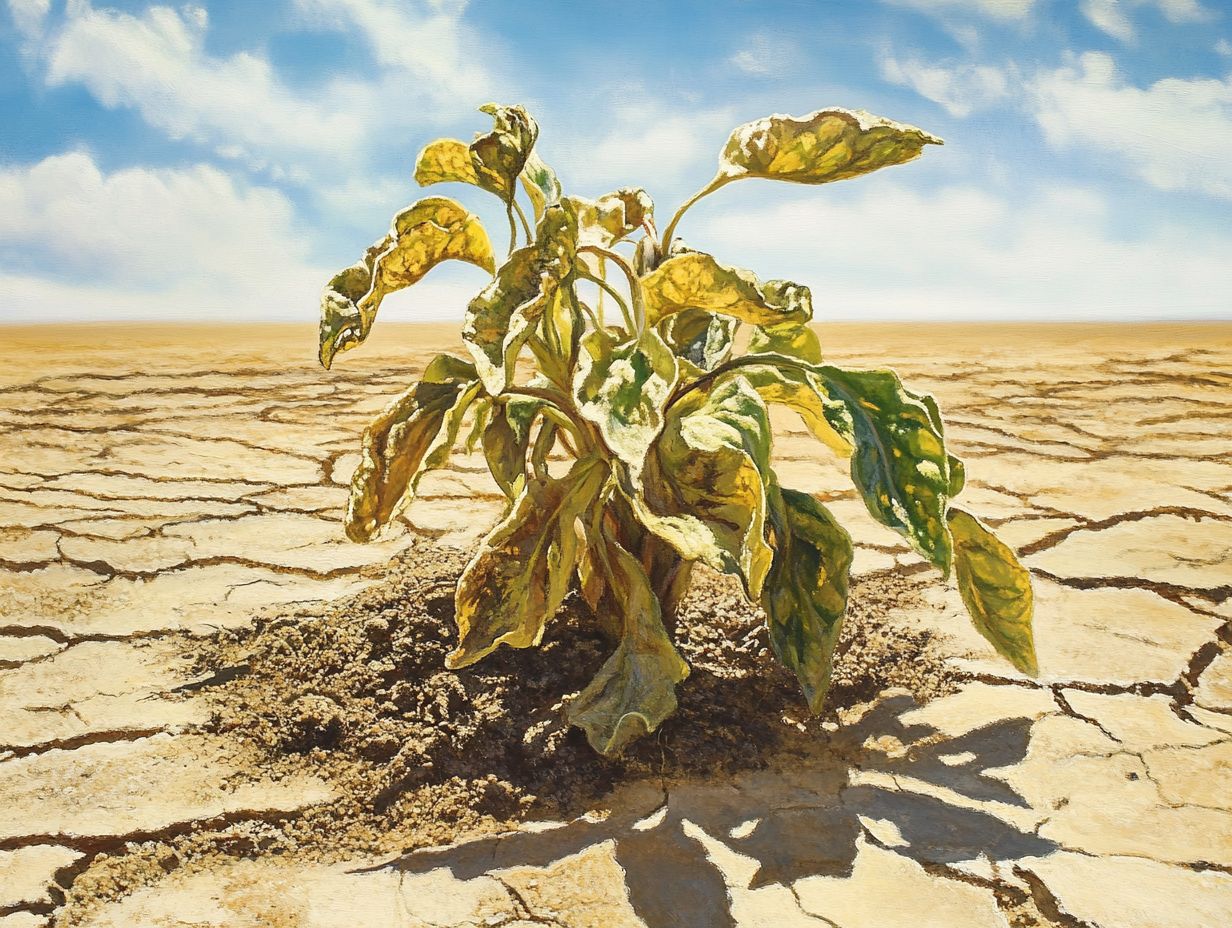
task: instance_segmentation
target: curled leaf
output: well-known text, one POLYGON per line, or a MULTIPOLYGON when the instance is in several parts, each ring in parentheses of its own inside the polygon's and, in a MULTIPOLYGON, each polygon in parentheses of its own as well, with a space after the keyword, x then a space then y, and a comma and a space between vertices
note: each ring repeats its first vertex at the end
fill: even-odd
POLYGON ((712 313, 699 309, 685 309, 668 317, 659 327, 665 340, 679 359, 686 361, 697 369, 695 373, 711 370, 731 356, 737 321, 731 317, 712 313))
POLYGON ((487 390, 494 395, 503 391, 509 383, 517 355, 533 333, 537 321, 553 304, 563 281, 572 271, 577 245, 577 228, 568 213, 558 205, 548 209, 539 225, 535 244, 515 250, 497 271, 495 279, 470 302, 465 314, 462 335, 487 390))
POLYGON ((822 707, 831 677, 833 652, 838 641, 847 604, 849 575, 853 556, 852 539, 823 505, 807 494, 775 487, 770 494, 774 538, 774 559, 762 597, 773 650, 785 666, 797 676, 810 711, 815 715, 822 707))
POLYGON ((812 316, 811 295, 807 287, 782 281, 771 281, 763 285, 750 272, 720 264, 712 256, 699 252, 686 252, 669 258, 642 280, 648 324, 654 325, 669 315, 691 308, 730 316, 755 325, 773 325, 807 322, 812 316))
POLYGON ((506 203, 511 203, 515 197, 517 180, 526 165, 538 135, 538 125, 522 106, 506 106, 490 103, 480 107, 480 111, 492 116, 495 124, 490 132, 478 135, 469 146, 456 139, 440 139, 426 146, 417 159, 414 178, 422 185, 453 181, 474 184, 497 195, 506 203))
POLYGON ((812 364, 820 364, 822 355, 819 338, 815 330, 807 324, 784 323, 779 325, 759 326, 754 329, 748 344, 748 353, 771 353, 799 359, 812 364))
POLYGON ((804 370, 789 366, 768 365, 744 368, 741 374, 758 393, 766 403, 784 405, 796 412, 814 437, 840 457, 846 458, 851 455, 853 449, 846 426, 846 412, 842 405, 831 399, 814 375, 804 370), (831 423, 832 418, 843 424, 843 432, 838 431, 831 423))
POLYGON ((801 117, 776 114, 736 127, 722 151, 716 184, 744 177, 758 177, 807 184, 820 184, 858 176, 881 168, 906 162, 918 157, 926 144, 943 144, 940 139, 916 127, 895 122, 864 111, 835 108, 816 111, 801 117))
POLYGON ((645 190, 638 188, 623 188, 594 200, 574 196, 565 198, 575 209, 579 222, 580 238, 583 244, 592 244, 608 247, 637 231, 645 221, 653 217, 653 202, 645 190))
POLYGON ((676 383, 678 368, 676 358, 656 330, 648 328, 637 338, 620 344, 605 331, 595 331, 584 337, 574 380, 574 394, 579 413, 597 426, 607 446, 615 456, 635 473, 639 473, 649 448, 662 429, 664 408, 676 383))
POLYGON ((672 407, 665 430, 648 460, 644 484, 630 495, 635 512, 646 527, 670 544, 685 561, 701 560, 713 569, 739 576, 752 600, 760 595, 774 555, 766 540, 767 485, 770 480, 771 429, 767 409, 756 391, 742 378, 736 377, 719 382, 709 394, 694 392, 672 407))
POLYGON ((385 295, 414 285, 438 264, 446 260, 463 260, 491 272, 495 267, 490 241, 479 219, 452 199, 433 196, 417 202, 395 216, 389 233, 367 250, 363 259, 332 278, 322 295, 319 351, 322 365, 328 369, 337 354, 354 347, 366 339, 385 295))
POLYGON ((1032 631, 1033 596, 1029 573, 1019 562, 1011 549, 998 539, 975 517, 959 509, 951 508, 947 515, 954 542, 955 566, 959 590, 976 630, 1020 671, 1033 676, 1039 673, 1032 631))
POLYGON ((454 670, 475 663, 501 644, 522 648, 539 644, 547 621, 553 616, 566 595, 576 561, 578 541, 573 522, 591 505, 607 478, 607 466, 594 457, 576 462, 565 477, 529 480, 507 516, 487 536, 459 580, 456 598, 456 619, 459 630, 458 646, 447 656, 446 665, 454 670))
POLYGON ((602 666, 592 682, 569 703, 566 712, 570 723, 583 729, 593 749, 610 757, 620 753, 629 742, 656 729, 677 707, 675 685, 687 677, 689 669, 672 644, 663 626, 660 606, 642 564, 603 529, 595 559, 601 563, 609 588, 621 591, 618 597, 604 597, 601 602, 609 608, 618 608, 622 635, 616 650, 602 666))
POLYGON ((444 464, 456 440, 464 414, 480 390, 475 367, 468 362, 446 355, 439 355, 428 365, 422 380, 393 401, 363 433, 361 459, 352 479, 345 526, 348 537, 356 541, 368 541, 410 503, 419 480, 426 471, 444 464))
POLYGON ((542 160, 536 152, 532 150, 523 169, 521 176, 522 185, 531 202, 535 220, 540 219, 548 206, 559 201, 562 195, 562 188, 554 170, 542 160))

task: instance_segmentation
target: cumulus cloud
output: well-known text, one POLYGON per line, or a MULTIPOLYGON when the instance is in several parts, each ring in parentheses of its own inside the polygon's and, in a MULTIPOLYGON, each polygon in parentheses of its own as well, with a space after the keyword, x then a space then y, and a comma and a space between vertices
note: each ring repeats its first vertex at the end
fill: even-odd
POLYGON ((892 5, 911 8, 935 15, 958 13, 973 14, 1003 22, 1024 20, 1030 15, 1036 0, 884 0, 892 5))
POLYGON ((36 40, 41 34, 50 9, 50 0, 8 0, 9 11, 15 26, 20 34, 29 41, 36 40))
POLYGON ((1081 56, 1075 64, 1039 74, 1031 88, 1034 114, 1049 143, 1060 150, 1084 145, 1112 159, 1157 188, 1168 191, 1187 190, 1232 199, 1232 78, 1162 79, 1144 88, 1131 85, 1118 73, 1112 56, 1092 51, 1081 56))
MULTIPOLYGON (((316 23, 356 29, 370 41, 382 73, 369 81, 337 77, 314 89, 297 88, 286 83, 262 53, 245 51, 226 56, 211 54, 207 42, 209 16, 202 6, 151 6, 138 14, 91 6, 90 0, 69 0, 62 21, 40 27, 46 32, 32 47, 45 63, 48 86, 82 85, 107 108, 131 108, 172 139, 191 139, 211 145, 223 157, 238 159, 279 179, 307 179, 303 164, 334 164, 359 158, 369 150, 375 136, 400 121, 424 121, 460 111, 459 98, 471 105, 487 79, 481 57, 460 47, 460 4, 428 3, 429 12, 417 16, 417 4, 385 4, 372 0, 299 0, 302 14, 316 23)), ((38 0, 10 0, 14 9, 39 7, 38 0)))
POLYGON ((818 319, 1126 319, 1211 317, 1227 314, 1226 295, 1232 291, 1232 231, 1199 237, 1181 226, 1160 227, 1132 241, 1117 238, 1105 198, 1089 189, 1056 186, 1033 190, 1020 204, 971 186, 955 186, 927 193, 895 183, 877 182, 856 195, 820 204, 814 191, 777 205, 735 212, 708 220, 688 220, 685 234, 699 246, 755 269, 762 278, 784 277, 808 284, 825 297, 817 300, 818 319), (773 247, 758 249, 759 240, 773 241, 773 247))
POLYGON ((975 111, 1005 98, 1010 94, 1005 71, 995 67, 952 62, 928 63, 915 59, 901 60, 889 54, 881 61, 881 75, 891 83, 911 88, 924 97, 937 103, 953 116, 963 118, 975 111))
POLYGON ((291 205, 279 191, 241 184, 209 164, 177 169, 129 168, 106 174, 86 152, 69 152, 33 164, 0 168, 0 292, 0 304, 7 320, 41 321, 68 318, 165 317, 180 314, 286 316, 293 305, 296 318, 311 314, 323 277, 308 261, 308 244, 296 224, 291 205))

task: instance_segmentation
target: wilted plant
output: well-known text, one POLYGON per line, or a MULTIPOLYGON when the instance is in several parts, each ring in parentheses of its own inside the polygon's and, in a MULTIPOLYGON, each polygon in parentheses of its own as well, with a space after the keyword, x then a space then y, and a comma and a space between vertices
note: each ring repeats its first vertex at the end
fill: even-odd
POLYGON ((846 370, 822 363, 808 287, 781 280, 764 281, 685 245, 673 234, 685 211, 702 197, 740 178, 763 178, 820 185, 912 160, 936 137, 858 110, 828 109, 797 118, 775 115, 737 127, 723 149, 715 178, 680 207, 659 237, 650 198, 643 189, 624 188, 595 200, 564 195, 555 173, 534 152, 539 127, 521 106, 489 106, 496 127, 469 143, 442 138, 421 151, 414 172, 421 185, 462 181, 499 196, 509 219, 510 252, 498 267, 480 220, 450 198, 427 197, 397 214, 389 232, 329 282, 321 301, 320 360, 328 368, 337 354, 365 341, 385 295, 413 284, 446 258, 470 262, 495 275, 466 308, 462 335, 472 359, 442 355, 368 427, 351 490, 345 530, 354 541, 367 541, 410 503, 422 474, 445 463, 470 412, 469 448, 481 445, 492 475, 509 499, 506 514, 485 539, 460 578, 456 594, 457 647, 447 658, 451 669, 473 664, 501 645, 535 646, 568 592, 576 588, 614 643, 614 651, 591 683, 568 704, 568 716, 605 755, 658 726, 676 707, 675 687, 689 673, 670 636, 695 563, 734 575, 766 613, 772 650, 798 678, 810 711, 822 708, 847 599, 852 544, 849 535, 814 496, 779 485, 772 463, 768 403, 785 404, 833 452, 850 458, 851 478, 874 518, 904 535, 916 551, 948 577, 952 568, 975 626, 1016 668, 1035 673, 1030 577, 1011 551, 974 517, 950 504, 963 488, 964 467, 945 447, 942 419, 933 396, 908 391, 891 370, 846 370), (516 362, 526 349, 534 363, 534 376, 519 379, 516 362), (533 228, 516 198, 520 183, 533 210, 533 228), (751 326, 745 354, 734 350, 740 326, 751 326), (571 466, 548 466, 555 449, 571 466))

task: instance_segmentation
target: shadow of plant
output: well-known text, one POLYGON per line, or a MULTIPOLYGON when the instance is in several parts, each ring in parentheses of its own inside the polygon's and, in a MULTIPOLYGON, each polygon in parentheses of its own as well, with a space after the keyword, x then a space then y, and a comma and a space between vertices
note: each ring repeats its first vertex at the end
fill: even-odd
POLYGON ((949 790, 971 800, 1026 806, 1020 795, 987 772, 1022 760, 1029 741, 1030 719, 1008 719, 956 738, 945 738, 929 726, 904 724, 901 716, 917 705, 909 695, 886 697, 854 725, 839 730, 828 743, 803 753, 782 753, 767 769, 739 774, 726 784, 687 781, 663 786, 657 804, 646 784, 612 794, 605 818, 584 817, 545 830, 516 832, 442 848, 412 852, 376 868, 418 874, 445 867, 458 879, 471 880, 492 871, 515 867, 543 867, 600 842, 613 841, 616 858, 624 870, 630 904, 649 928, 735 926, 727 878, 690 831, 694 827, 757 865, 745 889, 775 884, 790 885, 808 876, 851 876, 861 835, 884 847, 866 828, 861 818, 890 823, 902 839, 889 849, 924 865, 952 864, 981 856, 1008 860, 1055 851, 1055 843, 1018 829, 993 814, 956 805, 918 792, 859 783, 852 769, 905 776, 949 790), (868 738, 890 735, 906 749, 894 759, 861 747, 868 738), (966 758, 952 765, 940 758, 957 756, 966 758))

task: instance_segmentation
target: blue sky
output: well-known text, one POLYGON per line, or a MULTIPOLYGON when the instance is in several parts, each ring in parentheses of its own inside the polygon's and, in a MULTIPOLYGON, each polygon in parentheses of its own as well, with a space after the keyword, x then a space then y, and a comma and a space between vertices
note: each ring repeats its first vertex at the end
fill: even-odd
MULTIPOLYGON (((914 163, 820 188, 752 181, 727 187, 695 208, 679 229, 687 241, 764 277, 787 277, 813 286, 819 319, 1091 319, 1232 318, 1232 10, 1229 0, 858 0, 563 3, 542 0, 281 0, 160 5, 114 0, 0 0, 0 322, 122 319, 313 320, 321 284, 383 233, 392 214, 421 195, 410 177, 416 152, 443 134, 467 139, 490 122, 474 108, 489 100, 526 103, 541 124, 540 150, 571 192, 596 196, 623 184, 647 187, 663 217, 712 175, 717 152, 734 126, 773 112, 802 113, 833 105, 861 108, 927 129, 947 140, 914 163)), ((483 273, 461 265, 443 269, 386 304, 385 319, 457 319, 483 273)), ((505 221, 493 200, 477 190, 448 190, 485 217, 499 242, 505 221)))

